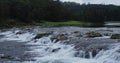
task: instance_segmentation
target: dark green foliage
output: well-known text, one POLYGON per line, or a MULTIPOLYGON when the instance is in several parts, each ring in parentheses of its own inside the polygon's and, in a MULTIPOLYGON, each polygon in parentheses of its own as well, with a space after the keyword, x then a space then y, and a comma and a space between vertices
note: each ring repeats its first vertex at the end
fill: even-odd
POLYGON ((72 2, 63 2, 65 3, 58 1, 60 0, 0 0, 0 23, 7 25, 5 24, 9 25, 8 26, 12 24, 16 24, 16 22, 21 21, 19 22, 23 22, 28 24, 29 23, 39 22, 44 20, 45 21, 55 21, 53 22, 60 21, 66 21, 73 20, 89 22, 96 23, 97 25, 101 24, 100 25, 104 23, 104 21, 120 21, 120 6, 108 5, 89 4, 88 5, 82 4, 82 5, 72 2))

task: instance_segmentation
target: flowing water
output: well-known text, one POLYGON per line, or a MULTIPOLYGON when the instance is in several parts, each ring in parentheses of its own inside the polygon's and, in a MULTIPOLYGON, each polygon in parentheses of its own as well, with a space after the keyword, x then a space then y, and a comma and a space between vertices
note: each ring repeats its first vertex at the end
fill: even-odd
MULTIPOLYGON (((46 28, 34 27, 36 28, 25 29, 21 29, 15 28, 3 31, 0 31, 0 56, 9 55, 13 56, 15 58, 13 59, 0 59, 0 63, 120 63, 120 41, 118 40, 112 40, 111 41, 110 36, 97 37, 93 38, 75 38, 74 40, 69 43, 64 43, 64 42, 68 42, 70 41, 68 40, 64 41, 63 44, 62 41, 60 41, 56 42, 54 39, 53 41, 50 39, 52 35, 46 36, 39 39, 32 39, 37 35, 35 34, 46 32, 51 32, 51 31, 55 34, 63 33, 67 33, 70 34, 70 32, 77 31, 82 31, 83 35, 86 32, 94 30, 96 31, 96 30, 102 33, 118 33, 120 32, 120 28, 88 28, 70 27, 52 28, 46 28), (94 50, 90 51, 88 51, 90 47, 98 47, 96 46, 104 47, 103 45, 107 46, 107 48, 106 49, 102 49, 94 55, 93 56, 94 50), (79 49, 75 49, 76 45, 80 44, 78 45, 80 45, 79 49), (15 34, 20 31, 24 31, 23 32, 22 34, 15 34), (99 40, 101 40, 101 43, 99 43, 99 40), (104 29, 104 32, 101 32, 101 30, 103 31, 104 29), (115 30, 111 32, 110 30, 115 30), (78 43, 77 40, 77 39, 78 39, 78 43), (87 52, 89 53, 86 53, 87 52)), ((72 38, 70 38, 71 40, 72 40, 72 38)), ((96 50, 98 50, 97 48, 96 50)))
POLYGON ((107 22, 106 21, 105 26, 110 27, 120 27, 120 22, 107 22))

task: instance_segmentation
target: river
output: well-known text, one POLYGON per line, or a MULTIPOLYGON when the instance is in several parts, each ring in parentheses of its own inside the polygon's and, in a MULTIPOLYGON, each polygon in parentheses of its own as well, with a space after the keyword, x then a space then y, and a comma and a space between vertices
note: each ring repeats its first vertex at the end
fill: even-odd
POLYGON ((34 27, 25 27, 8 29, 4 29, 0 30, 0 63, 120 63, 120 39, 112 39, 109 37, 113 34, 120 33, 120 28, 109 28, 105 27, 97 28, 91 28, 73 27, 47 27, 49 28, 36 26, 34 27), (102 34, 102 36, 100 37, 96 37, 92 38, 84 37, 85 33, 90 32, 92 31, 96 31, 102 34), (58 40, 51 40, 51 37, 61 34, 63 34, 68 37, 67 38, 66 40, 56 41, 58 40), (43 33, 52 33, 52 34, 45 36, 42 37, 38 39, 34 39, 34 38, 37 34, 41 34, 43 33), (76 32, 77 34, 81 34, 83 36, 75 36, 76 32))

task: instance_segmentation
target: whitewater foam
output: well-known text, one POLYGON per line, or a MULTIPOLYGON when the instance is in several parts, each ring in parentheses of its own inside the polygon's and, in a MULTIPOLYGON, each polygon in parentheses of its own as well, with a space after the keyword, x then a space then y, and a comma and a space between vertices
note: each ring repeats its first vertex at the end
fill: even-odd
MULTIPOLYGON (((79 50, 81 51, 79 52, 83 52, 80 54, 84 56, 82 57, 80 56, 76 57, 75 54, 77 51, 73 48, 75 47, 71 45, 67 45, 60 43, 62 42, 56 42, 58 43, 53 42, 50 40, 50 36, 41 38, 42 39, 36 39, 32 40, 35 35, 34 33, 29 33, 29 32, 18 35, 17 35, 12 31, 6 31, 8 32, 4 32, 0 33, 0 35, 5 35, 5 37, 1 40, 17 40, 25 42, 26 41, 30 41, 26 44, 37 45, 39 46, 30 47, 31 51, 26 51, 26 53, 30 53, 34 55, 35 54, 36 56, 32 58, 36 60, 34 61, 25 61, 21 62, 17 61, 9 61, 6 63, 120 63, 120 46, 119 44, 114 47, 110 46, 112 47, 108 50, 102 50, 94 57, 92 56, 92 52, 89 52, 90 58, 85 58, 84 55, 85 54, 84 51, 79 50)), ((18 32, 17 30, 16 32, 18 32)))

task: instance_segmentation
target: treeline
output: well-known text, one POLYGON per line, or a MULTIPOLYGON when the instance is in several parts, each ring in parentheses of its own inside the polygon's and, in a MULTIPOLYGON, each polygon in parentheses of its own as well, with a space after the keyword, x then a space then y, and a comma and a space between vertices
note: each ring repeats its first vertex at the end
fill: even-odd
POLYGON ((42 20, 47 21, 65 21, 74 20, 81 21, 94 22, 92 23, 98 22, 103 23, 103 21, 120 21, 120 6, 108 5, 89 4, 88 5, 84 4, 81 5, 77 3, 71 2, 63 2, 65 3, 58 1, 60 0, 0 0, 0 23, 4 23, 9 22, 9 20, 19 21, 27 23, 37 22, 44 21, 42 20))

